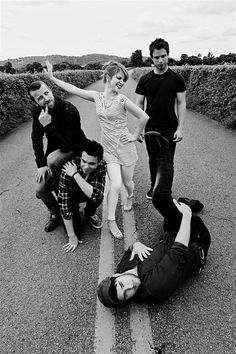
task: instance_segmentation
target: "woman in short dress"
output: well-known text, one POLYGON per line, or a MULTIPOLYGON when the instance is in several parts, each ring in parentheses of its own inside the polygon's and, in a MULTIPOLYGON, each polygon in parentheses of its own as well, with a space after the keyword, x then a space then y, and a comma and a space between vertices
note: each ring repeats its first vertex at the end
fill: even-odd
POLYGON ((50 79, 61 88, 70 93, 95 103, 97 116, 98 116, 101 128, 101 143, 104 149, 104 159, 107 164, 107 170, 109 181, 109 189, 107 199, 107 214, 108 226, 111 233, 115 238, 122 238, 123 236, 116 223, 115 215, 120 189, 123 182, 127 195, 124 205, 124 211, 132 210, 134 185, 133 178, 135 165, 138 158, 136 150, 135 142, 140 136, 149 118, 145 112, 124 95, 119 93, 119 91, 127 80, 129 75, 125 67, 121 64, 117 62, 112 61, 104 66, 103 79, 105 86, 104 92, 100 92, 81 89, 73 85, 60 80, 53 76, 52 65, 46 61, 47 69, 47 73, 50 79), (127 126, 127 111, 139 120, 133 135, 130 133, 127 126))

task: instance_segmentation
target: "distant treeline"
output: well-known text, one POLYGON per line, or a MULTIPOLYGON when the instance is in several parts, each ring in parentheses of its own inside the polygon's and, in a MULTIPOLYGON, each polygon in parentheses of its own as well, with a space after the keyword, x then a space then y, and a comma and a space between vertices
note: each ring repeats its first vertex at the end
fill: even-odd
MULTIPOLYGON (((112 60, 117 60, 127 67, 149 67, 152 65, 152 61, 150 57, 142 57, 142 50, 135 50, 132 54, 130 58, 125 58, 114 56, 93 54, 77 58, 77 64, 76 61, 76 57, 50 56, 48 58, 53 64, 54 71, 77 70, 101 70, 105 62, 112 60), (85 64, 78 64, 78 62, 85 63, 85 58, 92 61, 85 64), (68 60, 57 62, 61 58, 68 60)), ((208 52, 207 56, 203 56, 199 53, 198 55, 192 55, 182 54, 180 59, 169 58, 169 66, 178 66, 189 65, 193 66, 198 65, 220 65, 228 63, 231 64, 236 64, 236 53, 222 54, 215 57, 212 52, 208 52)), ((9 60, 0 66, 0 72, 11 74, 29 73, 33 74, 43 72, 45 59, 44 57, 34 57, 42 62, 35 61, 22 65, 24 66, 14 68, 12 62, 9 60)), ((30 58, 22 58, 18 59, 21 63, 30 58)), ((16 58, 14 63, 18 63, 16 58)))
MULTIPOLYGON (((207 56, 203 56, 199 53, 197 56, 193 55, 190 56, 186 54, 182 54, 179 60, 171 58, 169 58, 169 65, 172 66, 176 66, 189 65, 193 66, 198 65, 221 65, 227 63, 232 64, 236 64, 236 53, 222 54, 217 57, 214 56, 212 52, 209 52, 207 56)), ((148 67, 152 65, 152 59, 149 57, 144 60, 142 55, 142 51, 140 50, 135 50, 137 51, 133 52, 131 56, 129 65, 131 66, 138 67, 148 67)))

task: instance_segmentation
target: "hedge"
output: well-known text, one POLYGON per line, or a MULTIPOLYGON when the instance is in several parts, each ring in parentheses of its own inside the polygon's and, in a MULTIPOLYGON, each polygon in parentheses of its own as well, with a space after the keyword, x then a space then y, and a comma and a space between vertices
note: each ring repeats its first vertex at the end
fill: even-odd
MULTIPOLYGON (((216 66, 193 66, 171 67, 171 69, 183 76, 187 85, 187 93, 186 97, 187 107, 188 108, 205 115, 217 121, 226 127, 236 129, 236 65, 218 65, 216 66)), ((136 68, 133 72, 132 77, 137 81, 144 74, 153 69, 151 68, 136 68)))
MULTIPOLYGON (((61 97, 65 97, 66 93, 57 86, 50 80, 49 80, 45 74, 20 74, 16 75, 2 74, 0 76, 0 136, 5 134, 14 128, 18 127, 21 123, 29 120, 32 116, 33 103, 27 92, 27 89, 32 82, 36 80, 43 80, 53 91, 53 93, 61 97)), ((83 88, 100 79, 102 71, 98 70, 67 70, 69 71, 55 72, 55 77, 76 85, 78 87, 83 88)))

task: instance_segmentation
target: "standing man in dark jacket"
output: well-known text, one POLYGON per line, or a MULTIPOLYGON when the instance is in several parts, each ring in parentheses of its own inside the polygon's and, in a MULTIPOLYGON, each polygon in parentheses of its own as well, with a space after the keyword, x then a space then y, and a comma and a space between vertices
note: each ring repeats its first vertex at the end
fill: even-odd
POLYGON ((172 180, 173 182, 174 164, 174 155, 177 142, 183 140, 183 124, 185 119, 186 109, 186 104, 185 100, 186 88, 185 83, 182 77, 168 67, 169 49, 169 45, 165 40, 158 38, 151 43, 149 47, 150 55, 154 65, 154 69, 140 78, 135 92, 138 94, 137 105, 143 109, 146 105, 146 112, 150 118, 145 128, 145 141, 147 150, 149 157, 149 164, 151 180, 151 186, 146 195, 146 199, 152 199, 153 190, 156 177, 156 172, 159 161, 162 157, 162 153, 161 146, 167 145, 170 152, 170 156, 172 167, 172 180), (154 148, 149 138, 148 131, 155 131, 159 133, 159 138, 158 143, 154 148))
POLYGON ((64 163, 73 157, 81 154, 83 145, 87 139, 81 127, 79 111, 72 104, 54 96, 52 92, 43 81, 35 81, 30 86, 28 90, 30 96, 37 106, 33 112, 32 141, 36 162, 38 169, 36 179, 36 196, 44 202, 50 213, 50 217, 45 226, 45 231, 49 232, 56 228, 61 221, 58 204, 53 192, 57 192, 60 173, 61 168, 64 163), (44 135, 47 140, 46 153, 44 150, 44 135))

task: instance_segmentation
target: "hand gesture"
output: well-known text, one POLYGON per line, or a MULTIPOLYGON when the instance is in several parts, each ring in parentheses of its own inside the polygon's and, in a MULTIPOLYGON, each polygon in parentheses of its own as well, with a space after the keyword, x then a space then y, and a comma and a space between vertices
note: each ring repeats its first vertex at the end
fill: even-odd
POLYGON ((137 254, 140 260, 143 261, 144 261, 144 258, 148 258, 148 257, 153 249, 149 247, 148 247, 140 242, 135 242, 133 245, 132 253, 131 254, 130 260, 131 262, 136 254, 137 254))
POLYGON ((175 205, 179 211, 182 215, 187 214, 185 215, 189 214, 190 216, 192 215, 192 211, 190 207, 187 205, 181 202, 176 201, 178 200, 173 199, 173 201, 175 205))
POLYGON ((144 133, 145 132, 141 133, 137 140, 138 142, 143 143, 144 137, 144 133))
POLYGON ((134 142, 136 140, 133 134, 132 134, 128 132, 129 133, 122 134, 120 137, 120 141, 125 144, 130 142, 134 142))
POLYGON ((51 170, 46 166, 45 166, 38 168, 38 170, 36 176, 36 182, 39 183, 42 181, 45 182, 45 179, 47 172, 50 176, 51 174, 51 170))
POLYGON ((183 138, 183 133, 182 129, 177 129, 174 134, 173 138, 173 142, 180 142, 183 138))
POLYGON ((44 127, 51 123, 51 116, 48 112, 48 107, 46 104, 45 111, 43 108, 40 114, 38 119, 41 125, 44 127))
POLYGON ((47 59, 46 62, 46 67, 48 68, 44 68, 44 73, 49 77, 47 78, 52 79, 53 75, 53 66, 47 59))
POLYGON ((63 246, 63 248, 65 252, 70 252, 68 251, 72 252, 76 249, 79 243, 80 243, 81 245, 82 241, 78 239, 76 235, 74 235, 69 237, 69 242, 63 246))
POLYGON ((65 173, 71 177, 72 177, 72 176, 76 171, 77 173, 77 165, 73 162, 68 162, 66 163, 65 163, 62 169, 65 173))

